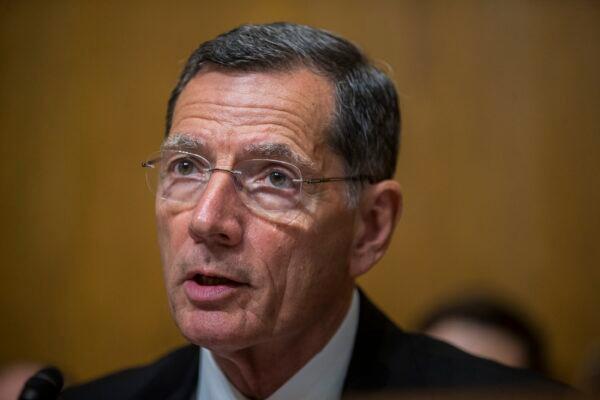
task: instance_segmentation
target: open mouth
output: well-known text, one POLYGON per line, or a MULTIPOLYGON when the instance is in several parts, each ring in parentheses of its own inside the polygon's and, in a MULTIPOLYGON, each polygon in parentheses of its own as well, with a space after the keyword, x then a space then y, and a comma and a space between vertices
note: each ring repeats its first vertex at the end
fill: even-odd
POLYGON ((204 286, 218 286, 222 285, 229 286, 237 286, 241 285, 240 283, 226 278, 221 277, 207 276, 200 274, 195 274, 192 279, 196 284, 204 286))
POLYGON ((189 301, 199 307, 221 307, 224 301, 231 300, 231 296, 239 295, 241 289, 250 285, 233 279, 237 279, 237 276, 233 276, 232 279, 221 276, 216 273, 214 274, 207 272, 207 276, 197 271, 190 271, 182 285, 184 291, 189 301))

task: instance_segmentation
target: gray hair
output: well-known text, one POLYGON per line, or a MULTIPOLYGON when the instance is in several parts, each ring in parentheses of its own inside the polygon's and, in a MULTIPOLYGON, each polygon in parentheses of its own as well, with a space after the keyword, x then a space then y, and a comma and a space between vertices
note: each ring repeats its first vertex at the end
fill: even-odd
MULTIPOLYGON (((344 39, 326 31, 302 25, 287 23, 273 23, 261 25, 243 25, 202 44, 191 54, 169 99, 166 118, 166 136, 170 131, 174 109, 180 94, 190 80, 207 65, 228 70, 255 72, 284 71, 304 66, 328 78, 335 88, 335 110, 327 140, 330 148, 344 160, 347 176, 371 176, 377 181, 393 178, 400 141, 400 115, 397 93, 391 80, 383 72, 373 65, 355 45, 344 39)), ((360 183, 350 183, 351 198, 356 199, 360 183)))

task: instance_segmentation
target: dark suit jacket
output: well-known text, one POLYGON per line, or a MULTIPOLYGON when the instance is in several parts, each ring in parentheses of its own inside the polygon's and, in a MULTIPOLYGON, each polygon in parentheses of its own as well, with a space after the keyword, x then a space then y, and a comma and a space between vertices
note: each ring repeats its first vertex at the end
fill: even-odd
MULTIPOLYGON (((412 391, 419 389, 470 388, 501 386, 509 386, 515 388, 540 388, 550 390, 564 390, 563 386, 528 371, 506 367, 491 361, 472 356, 447 344, 423 335, 403 332, 389 320, 361 293, 358 331, 344 387, 344 394, 393 390, 412 391)), ((190 344, 169 354, 150 365, 122 371, 83 385, 67 389, 63 394, 64 400, 75 399, 129 399, 190 400, 196 386, 198 374, 199 348, 190 344)))

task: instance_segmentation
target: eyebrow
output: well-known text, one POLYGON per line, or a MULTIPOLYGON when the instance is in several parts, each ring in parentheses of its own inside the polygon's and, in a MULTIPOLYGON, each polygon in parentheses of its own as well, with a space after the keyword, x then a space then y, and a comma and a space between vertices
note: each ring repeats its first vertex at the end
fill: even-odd
POLYGON ((182 150, 191 152, 196 153, 206 148, 205 142, 199 138, 190 136, 185 134, 177 133, 166 138, 161 145, 161 150, 182 150))
MULTIPOLYGON (((245 157, 260 158, 270 158, 289 162, 297 166, 303 171, 310 173, 317 173, 317 168, 314 162, 292 150, 289 145, 282 143, 260 143, 256 144, 249 144, 243 148, 245 157)), ((161 150, 182 150, 197 154, 202 154, 206 148, 205 141, 197 137, 193 137, 183 133, 175 133, 164 140, 161 146, 161 150)))
POLYGON ((316 172, 316 166, 314 162, 309 159, 302 156, 292 150, 287 144, 279 143, 262 143, 260 144, 250 144, 244 148, 245 154, 246 154, 252 157, 263 158, 270 158, 289 162, 294 164, 302 170, 306 170, 308 172, 316 172))

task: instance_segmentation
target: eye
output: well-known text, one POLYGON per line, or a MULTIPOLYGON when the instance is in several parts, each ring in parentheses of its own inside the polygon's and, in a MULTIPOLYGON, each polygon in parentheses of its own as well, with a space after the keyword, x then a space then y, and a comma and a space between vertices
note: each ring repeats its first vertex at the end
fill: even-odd
POLYGON ((182 158, 174 161, 173 166, 173 170, 178 174, 184 176, 190 175, 199 171, 196 166, 190 159, 182 158))
POLYGON ((300 172, 295 170, 293 165, 271 160, 254 159, 241 162, 236 167, 241 173, 242 184, 245 190, 253 193, 287 195, 294 193, 300 188, 299 183, 301 177, 300 172))
POLYGON ((281 171, 276 170, 270 172, 267 178, 268 182, 275 188, 289 188, 292 184, 292 178, 285 173, 281 171))

